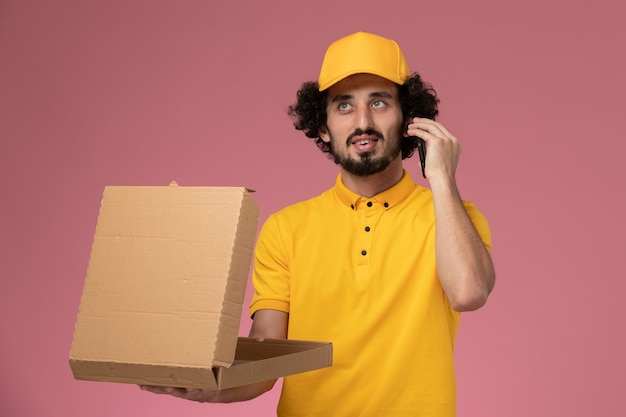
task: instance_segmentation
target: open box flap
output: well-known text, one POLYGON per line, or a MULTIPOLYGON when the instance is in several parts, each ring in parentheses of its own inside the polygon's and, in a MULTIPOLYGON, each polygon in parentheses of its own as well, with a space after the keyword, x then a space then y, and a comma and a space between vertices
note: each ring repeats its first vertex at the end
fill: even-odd
POLYGON ((234 359, 243 304, 257 227, 259 210, 246 187, 182 187, 172 186, 108 186, 104 191, 70 354, 70 365, 78 378, 88 379, 89 369, 93 367, 94 380, 108 379, 107 368, 114 367, 120 379, 122 370, 146 369, 151 365, 184 369, 202 368, 209 371, 215 366, 230 366, 234 359))

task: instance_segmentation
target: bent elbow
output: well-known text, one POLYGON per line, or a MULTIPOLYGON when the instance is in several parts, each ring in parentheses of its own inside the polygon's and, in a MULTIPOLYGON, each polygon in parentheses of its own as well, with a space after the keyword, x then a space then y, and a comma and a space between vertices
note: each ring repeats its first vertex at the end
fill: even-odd
POLYGON ((466 294, 449 299, 451 307, 456 311, 460 312, 473 311, 477 310, 484 306, 486 303, 488 296, 487 292, 477 292, 474 294, 466 294))
POLYGON ((458 312, 473 311, 477 310, 484 306, 486 303, 493 286, 482 283, 471 285, 463 289, 456 291, 448 297, 451 307, 458 312))

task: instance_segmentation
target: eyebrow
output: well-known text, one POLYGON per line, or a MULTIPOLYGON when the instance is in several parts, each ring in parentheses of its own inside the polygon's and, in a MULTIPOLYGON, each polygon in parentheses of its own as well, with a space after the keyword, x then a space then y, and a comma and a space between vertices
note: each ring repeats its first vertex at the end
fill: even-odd
MULTIPOLYGON (((383 98, 392 99, 393 97, 390 93, 383 91, 376 91, 378 92, 373 92, 369 94, 370 99, 371 98, 383 98)), ((334 97, 331 101, 333 103, 348 100, 354 98, 354 95, 345 94, 343 95, 338 95, 334 97)))

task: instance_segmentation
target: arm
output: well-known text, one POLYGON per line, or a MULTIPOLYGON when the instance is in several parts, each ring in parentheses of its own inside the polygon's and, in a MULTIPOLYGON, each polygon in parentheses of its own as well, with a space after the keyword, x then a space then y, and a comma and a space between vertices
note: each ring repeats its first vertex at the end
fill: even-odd
POLYGON ((426 176, 430 184, 433 197, 436 222, 435 244, 437 271, 442 286, 453 308, 458 311, 475 310, 484 305, 495 283, 495 275, 492 262, 488 252, 466 211, 456 185, 455 174, 461 149, 457 140, 440 124, 428 119, 415 118, 409 126, 408 134, 420 137, 426 141, 428 150, 426 160, 426 176))
MULTIPOLYGON (((184 388, 141 386, 141 389, 158 394, 166 394, 189 400, 203 402, 226 403, 250 400, 270 390, 274 385, 277 380, 271 380, 254 384, 217 391, 211 390, 184 388)), ((267 338, 286 339, 287 335, 288 314, 277 310, 259 310, 254 316, 253 323, 250 332, 250 337, 263 339, 267 338)))

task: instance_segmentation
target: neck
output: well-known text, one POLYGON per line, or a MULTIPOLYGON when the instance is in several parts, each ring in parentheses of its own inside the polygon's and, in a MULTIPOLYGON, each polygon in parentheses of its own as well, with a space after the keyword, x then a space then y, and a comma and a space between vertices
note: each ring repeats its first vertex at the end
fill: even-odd
POLYGON ((353 192, 363 197, 370 198, 391 187, 400 181, 403 175, 402 159, 400 155, 391 162, 389 166, 382 172, 367 176, 357 176, 349 173, 341 168, 342 182, 347 188, 353 192))

